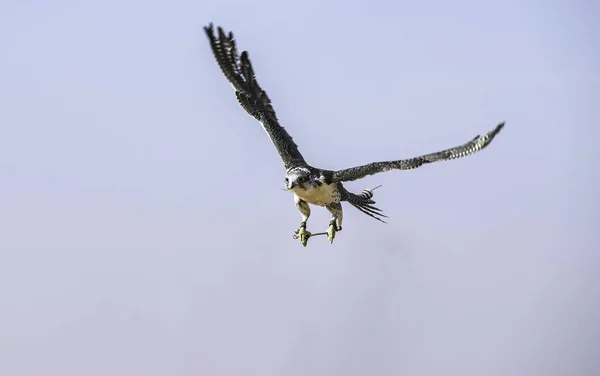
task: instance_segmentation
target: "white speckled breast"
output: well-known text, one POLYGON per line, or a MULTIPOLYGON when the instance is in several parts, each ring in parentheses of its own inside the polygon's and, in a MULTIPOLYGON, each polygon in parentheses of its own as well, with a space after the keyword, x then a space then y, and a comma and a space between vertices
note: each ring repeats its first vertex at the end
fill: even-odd
POLYGON ((299 189, 294 189, 294 193, 299 197, 305 201, 311 204, 321 206, 326 206, 330 204, 340 202, 340 194, 335 184, 328 185, 323 183, 323 185, 305 190, 299 189))

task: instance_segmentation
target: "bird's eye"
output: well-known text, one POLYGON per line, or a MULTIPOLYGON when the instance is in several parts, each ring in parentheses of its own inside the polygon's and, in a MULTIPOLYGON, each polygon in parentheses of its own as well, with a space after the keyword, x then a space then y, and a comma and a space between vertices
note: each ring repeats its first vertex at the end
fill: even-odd
POLYGON ((302 183, 302 182, 306 181, 306 177, 302 176, 297 179, 298 181, 298 182, 302 183))
POLYGON ((285 179, 286 184, 288 182, 289 180, 289 179, 287 176, 285 179))

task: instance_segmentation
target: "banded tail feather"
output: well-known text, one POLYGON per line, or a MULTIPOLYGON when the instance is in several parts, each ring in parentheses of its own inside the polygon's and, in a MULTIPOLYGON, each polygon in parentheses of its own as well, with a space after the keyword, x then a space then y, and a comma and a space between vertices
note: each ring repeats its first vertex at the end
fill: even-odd
POLYGON ((382 213, 382 210, 374 206, 373 206, 376 202, 372 199, 373 195, 373 191, 382 186, 380 185, 371 189, 367 189, 363 190, 360 194, 355 194, 348 191, 348 196, 346 200, 352 205, 360 211, 381 222, 386 223, 381 217, 388 218, 385 214, 382 213))
MULTIPOLYGON (((367 200, 370 200, 373 196, 374 195, 372 191, 373 191, 376 189, 381 187, 383 185, 379 185, 371 189, 364 189, 359 196, 367 200)), ((371 202, 374 203, 374 202, 375 201, 371 202)))

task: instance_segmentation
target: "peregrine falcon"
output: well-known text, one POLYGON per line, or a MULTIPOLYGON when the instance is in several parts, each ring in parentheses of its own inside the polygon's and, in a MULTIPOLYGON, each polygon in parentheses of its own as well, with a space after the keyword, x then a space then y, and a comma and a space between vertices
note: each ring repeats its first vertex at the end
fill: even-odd
POLYGON ((239 104, 262 125, 282 159, 286 170, 285 186, 288 191, 293 192, 295 204, 301 214, 302 220, 300 226, 295 232, 304 247, 312 234, 305 228, 311 212, 309 204, 325 207, 332 215, 327 231, 319 234, 327 234, 329 242, 333 243, 336 233, 342 230, 343 215, 341 202, 346 201, 362 212, 382 222, 387 218, 372 200, 374 188, 365 190, 358 194, 351 193, 344 188, 342 182, 353 181, 370 175, 393 170, 407 170, 416 168, 429 163, 450 160, 470 155, 485 148, 503 128, 504 122, 499 123, 494 129, 482 135, 478 135, 462 145, 445 150, 408 159, 377 162, 336 171, 326 170, 310 166, 305 160, 289 133, 280 125, 270 99, 265 91, 259 86, 247 51, 238 54, 233 32, 226 33, 219 26, 215 35, 212 22, 204 28, 215 58, 222 72, 232 85, 239 104))

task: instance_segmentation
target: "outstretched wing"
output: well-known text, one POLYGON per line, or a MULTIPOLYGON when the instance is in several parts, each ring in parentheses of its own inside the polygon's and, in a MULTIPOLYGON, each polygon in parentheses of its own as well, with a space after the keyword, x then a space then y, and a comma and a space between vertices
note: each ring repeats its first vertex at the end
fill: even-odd
POLYGON ((378 162, 333 172, 332 179, 333 182, 353 181, 374 174, 394 170, 407 170, 417 168, 425 164, 429 163, 454 159, 470 155, 485 148, 501 130, 504 125, 504 121, 496 126, 496 128, 482 136, 478 135, 470 141, 460 146, 438 152, 404 160, 382 162, 378 162))
POLYGON ((220 68, 235 90, 238 101, 247 112, 259 121, 271 139, 282 159, 286 168, 306 164, 293 139, 279 123, 267 93, 258 85, 247 51, 243 51, 241 55, 238 55, 235 40, 232 32, 225 34, 222 28, 218 26, 216 37, 214 33, 213 23, 203 27, 208 37, 214 55, 220 68))

